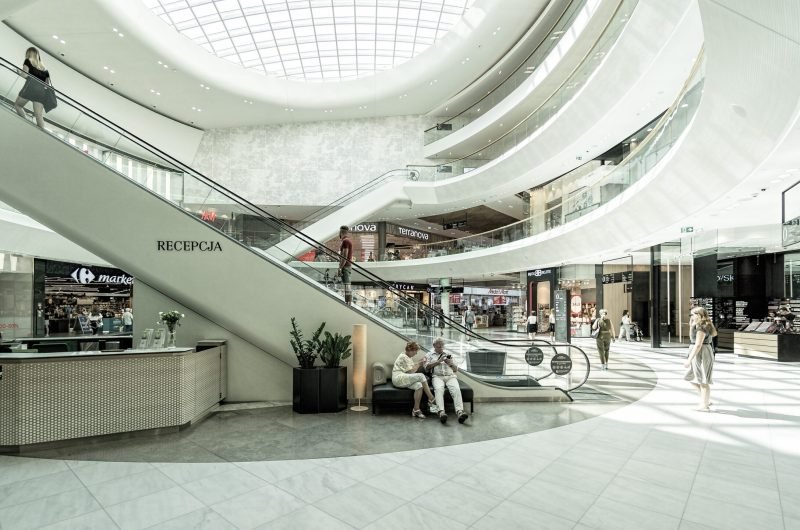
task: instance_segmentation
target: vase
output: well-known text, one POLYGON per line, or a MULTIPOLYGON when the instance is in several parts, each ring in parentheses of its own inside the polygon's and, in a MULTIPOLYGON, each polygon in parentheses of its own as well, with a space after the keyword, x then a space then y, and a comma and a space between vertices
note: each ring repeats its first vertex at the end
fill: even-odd
POLYGON ((176 346, 176 333, 174 328, 172 329, 168 329, 167 343, 166 346, 168 348, 175 348, 176 346))

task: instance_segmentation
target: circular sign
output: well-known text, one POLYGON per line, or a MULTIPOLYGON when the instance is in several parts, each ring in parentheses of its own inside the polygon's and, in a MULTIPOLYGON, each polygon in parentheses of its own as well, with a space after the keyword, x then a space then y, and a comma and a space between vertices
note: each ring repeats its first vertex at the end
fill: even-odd
POLYGON ((532 366, 536 366, 540 365, 543 361, 544 355, 542 350, 536 346, 532 346, 526 351, 525 356, 525 360, 528 364, 532 366))
POLYGON ((572 362, 571 358, 567 354, 560 353, 553 356, 551 360, 551 369, 554 374, 559 375, 566 375, 571 371, 572 367, 572 362))

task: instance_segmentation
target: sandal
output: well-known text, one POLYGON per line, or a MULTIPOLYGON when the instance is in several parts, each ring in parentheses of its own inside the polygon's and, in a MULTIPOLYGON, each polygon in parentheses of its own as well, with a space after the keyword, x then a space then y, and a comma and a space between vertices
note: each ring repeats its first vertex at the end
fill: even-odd
POLYGON ((425 419, 425 415, 421 412, 422 411, 418 409, 412 411, 412 418, 414 417, 422 419, 425 419))

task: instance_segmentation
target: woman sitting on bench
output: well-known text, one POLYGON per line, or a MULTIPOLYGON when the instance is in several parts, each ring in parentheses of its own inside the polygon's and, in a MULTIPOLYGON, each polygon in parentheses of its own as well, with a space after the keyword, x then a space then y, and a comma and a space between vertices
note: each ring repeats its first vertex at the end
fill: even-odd
POLYGON ((429 405, 433 409, 434 396, 430 389, 425 375, 417 372, 424 361, 414 362, 413 357, 417 355, 419 348, 418 344, 412 341, 406 344, 404 353, 400 354, 393 365, 392 378, 392 383, 395 387, 402 388, 410 388, 414 390, 414 407, 412 411, 412 417, 421 418, 426 418, 420 409, 420 403, 423 389, 429 401, 429 405))

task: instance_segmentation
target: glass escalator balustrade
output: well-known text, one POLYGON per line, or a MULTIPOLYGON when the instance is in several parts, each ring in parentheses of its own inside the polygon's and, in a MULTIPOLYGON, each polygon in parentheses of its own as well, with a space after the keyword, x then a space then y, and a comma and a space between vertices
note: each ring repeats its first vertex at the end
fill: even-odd
POLYGON ((435 181, 451 178, 465 174, 505 155, 529 142, 534 134, 557 115, 581 90, 599 67, 622 33, 639 0, 623 0, 620 4, 595 44, 573 71, 552 94, 523 120, 496 139, 490 139, 487 145, 464 157, 430 166, 422 166, 410 165, 409 168, 419 170, 420 180, 435 181))
POLYGON ((628 157, 618 166, 602 166, 595 171, 596 179, 588 178, 594 182, 553 206, 528 218, 499 229, 444 242, 416 245, 415 252, 420 257, 435 257, 462 253, 494 247, 537 235, 579 218, 610 202, 640 180, 664 158, 686 130, 698 108, 702 95, 705 67, 704 55, 700 55, 690 79, 677 101, 664 115, 650 133, 628 157))
MULTIPOLYGON (((533 52, 497 86, 470 106, 452 117, 443 120, 424 132, 424 144, 429 144, 445 137, 473 122, 510 95, 536 72, 537 77, 541 77, 541 72, 550 70, 560 60, 562 53, 553 53, 556 47, 568 46, 578 38, 600 4, 598 0, 581 0, 556 5, 556 7, 566 7, 560 17, 545 34, 533 52)), ((497 75, 502 76, 502 69, 497 75)))
MULTIPOLYGON (((267 256, 265 250, 287 236, 300 237, 317 252, 334 262, 338 260, 335 253, 221 186, 167 155, 58 91, 58 107, 47 115, 43 131, 86 156, 104 165, 109 171, 158 196, 174 207, 181 208, 211 229, 253 251, 289 273, 301 273, 319 287, 336 296, 340 287, 334 279, 337 263, 317 263, 295 262, 291 268, 267 256), (171 186, 173 177, 181 183, 178 191, 171 186)), ((370 308, 367 300, 357 296, 354 309, 382 323, 410 340, 417 340, 425 347, 430 347, 435 332, 430 324, 443 318, 440 314, 413 298, 405 295, 378 277, 354 264, 353 282, 392 292, 397 303, 388 310, 370 308)), ((461 345, 466 344, 466 330, 461 323, 451 318, 444 318, 445 328, 436 328, 447 335, 448 343, 464 369, 468 372, 477 357, 469 352, 477 350, 479 341, 505 352, 509 361, 503 368, 506 384, 516 377, 527 377, 534 372, 524 368, 518 361, 530 345, 525 341, 518 345, 505 345, 485 339, 474 333, 475 341, 465 350, 461 345)), ((7 61, 0 59, 0 90, 4 95, 2 108, 7 112, 6 119, 19 119, 12 102, 25 82, 17 68, 7 61)), ((558 380, 557 386, 566 390, 575 386, 575 380, 584 381, 585 377, 573 374, 558 380)), ((555 377, 545 368, 538 369, 535 379, 555 377)), ((588 361, 584 372, 588 376, 588 361)), ((493 385, 503 380, 495 378, 493 385)))

